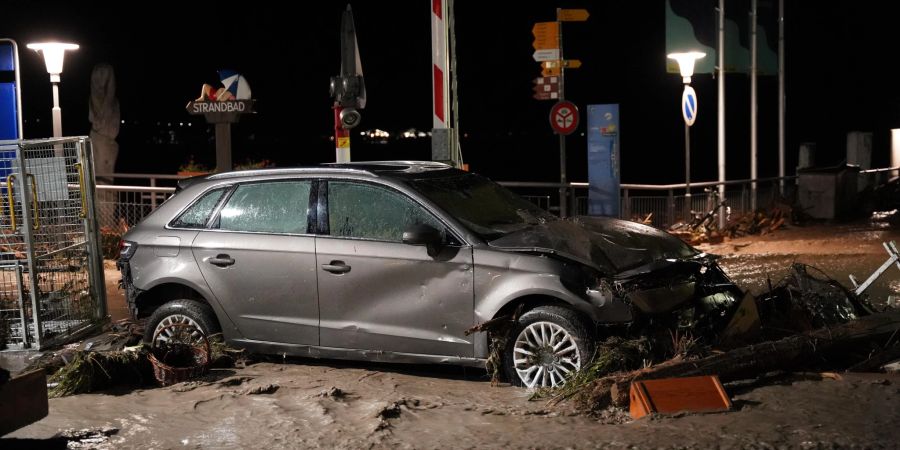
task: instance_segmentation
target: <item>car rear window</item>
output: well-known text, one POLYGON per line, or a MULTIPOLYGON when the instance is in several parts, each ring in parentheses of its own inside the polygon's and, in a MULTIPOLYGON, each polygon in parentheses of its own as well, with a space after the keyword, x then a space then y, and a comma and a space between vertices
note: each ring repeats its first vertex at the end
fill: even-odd
POLYGON ((205 228, 209 219, 210 215, 226 189, 220 188, 209 192, 204 195, 183 212, 180 216, 169 225, 177 228, 205 228))
POLYGON ((219 213, 218 229, 232 231, 298 234, 306 234, 308 227, 308 212, 311 181, 282 181, 280 182, 268 182, 239 185, 219 213))

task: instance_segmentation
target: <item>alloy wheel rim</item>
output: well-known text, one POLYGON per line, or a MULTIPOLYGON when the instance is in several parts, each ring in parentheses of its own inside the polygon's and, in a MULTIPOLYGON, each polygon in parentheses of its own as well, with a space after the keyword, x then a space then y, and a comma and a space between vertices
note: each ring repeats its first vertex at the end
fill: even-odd
POLYGON ((171 342, 188 343, 197 345, 203 343, 204 335, 203 331, 199 323, 187 316, 180 314, 173 314, 163 318, 156 327, 154 331, 153 347, 159 347, 171 342), (175 324, 186 325, 183 327, 171 327, 175 324))
POLYGON ((516 339, 513 349, 513 361, 516 373, 527 388, 556 387, 563 385, 567 375, 580 369, 581 365, 580 352, 573 336, 561 326, 551 322, 542 321, 530 324, 521 331, 516 339))

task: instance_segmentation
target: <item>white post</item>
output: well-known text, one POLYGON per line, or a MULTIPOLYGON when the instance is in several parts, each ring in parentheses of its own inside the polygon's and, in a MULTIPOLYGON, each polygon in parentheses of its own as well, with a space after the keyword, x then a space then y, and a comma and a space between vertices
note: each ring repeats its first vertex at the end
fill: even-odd
POLYGON ((757 68, 757 0, 751 0, 750 24, 751 48, 750 86, 751 90, 751 125, 750 134, 751 148, 751 180, 755 180, 751 182, 751 211, 757 210, 757 185, 756 180, 758 176, 757 165, 757 68))
POLYGON ((59 105, 59 90, 58 86, 59 78, 57 75, 55 81, 53 81, 53 76, 51 76, 53 97, 52 119, 53 137, 62 137, 61 118, 61 109, 59 105))
MULTIPOLYGON (((891 129, 891 154, 890 167, 900 167, 900 128, 891 129)), ((891 171, 889 176, 893 177, 898 175, 898 171, 891 171)))
MULTIPOLYGON (((726 179, 726 165, 725 136, 726 132, 725 123, 725 59, 725 0, 719 0, 718 17, 718 66, 717 70, 718 80, 717 79, 718 88, 718 182, 724 183, 726 179)), ((724 229, 726 225, 726 215, 723 211, 719 211, 719 228, 724 229)), ((720 184, 718 188, 720 202, 725 199, 725 184, 720 184)), ((719 205, 712 205, 716 207, 719 205)))
POLYGON ((779 182, 782 195, 784 193, 785 159, 785 80, 784 37, 784 0, 779 0, 778 27, 779 31, 778 50, 778 87, 779 127, 778 156, 779 170, 778 175, 783 178, 779 182))
POLYGON ((451 76, 449 41, 449 6, 447 0, 431 0, 431 9, 433 85, 432 97, 433 101, 432 156, 433 160, 447 161, 455 165, 455 160, 451 112, 450 84, 451 76))

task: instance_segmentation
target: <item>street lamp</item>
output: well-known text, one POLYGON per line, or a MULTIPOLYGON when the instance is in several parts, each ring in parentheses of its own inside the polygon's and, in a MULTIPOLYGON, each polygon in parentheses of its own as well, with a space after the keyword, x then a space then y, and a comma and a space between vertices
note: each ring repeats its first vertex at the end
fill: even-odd
POLYGON ((678 63, 684 86, 681 104, 681 108, 685 124, 685 174, 686 181, 685 186, 686 192, 685 196, 687 210, 690 214, 690 135, 689 131, 690 127, 695 122, 697 111, 697 96, 690 84, 693 73, 696 60, 705 57, 706 53, 701 52, 692 51, 683 53, 670 53, 667 58, 673 59, 678 63))
POLYGON ((59 106, 59 92, 58 85, 63 68, 64 55, 66 50, 76 50, 80 47, 78 44, 50 42, 48 43, 33 43, 27 44, 27 48, 43 53, 46 68, 52 84, 53 94, 52 123, 53 121, 53 137, 62 137, 61 116, 61 110, 59 106))

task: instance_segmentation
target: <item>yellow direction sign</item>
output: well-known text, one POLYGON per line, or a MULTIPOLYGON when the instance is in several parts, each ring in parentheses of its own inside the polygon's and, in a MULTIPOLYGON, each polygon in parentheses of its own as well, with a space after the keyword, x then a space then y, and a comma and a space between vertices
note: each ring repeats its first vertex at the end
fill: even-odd
POLYGON ((558 20, 563 21, 574 21, 576 22, 585 21, 588 19, 589 15, 588 11, 585 9, 560 9, 558 15, 558 20))
POLYGON ((566 68, 573 69, 581 67, 582 63, 581 61, 576 59, 570 60, 559 60, 543 61, 541 64, 542 69, 554 69, 558 70, 561 68, 566 68))
POLYGON ((554 21, 555 22, 540 22, 535 24, 532 30, 535 39, 533 43, 533 48, 536 50, 549 49, 559 49, 559 23, 554 21))

